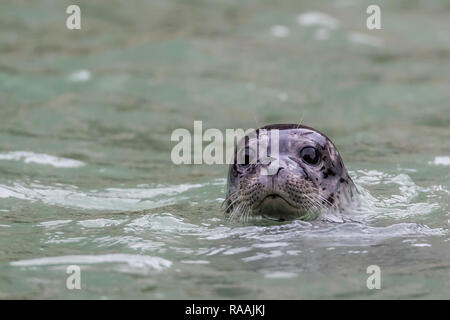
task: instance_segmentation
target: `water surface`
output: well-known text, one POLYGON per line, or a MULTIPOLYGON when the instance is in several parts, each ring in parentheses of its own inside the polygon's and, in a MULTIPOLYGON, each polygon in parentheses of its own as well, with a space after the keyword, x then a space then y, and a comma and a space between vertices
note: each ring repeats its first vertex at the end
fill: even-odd
POLYGON ((450 254, 449 247, 450 141, 450 7, 446 1, 381 1, 383 30, 370 31, 365 28, 365 8, 374 1, 280 1, 254 1, 237 1, 81 1, 82 31, 65 30, 65 3, 53 1, 3 1, 0 7, 0 252, 0 298, 80 298, 101 299, 124 298, 175 299, 201 298, 226 299, 247 298, 270 299, 327 298, 449 298, 450 254), (344 224, 338 215, 329 221, 272 223, 267 221, 231 222, 226 220, 220 207, 225 194, 226 165, 174 166, 170 160, 170 133, 177 128, 192 129, 194 120, 202 120, 205 128, 251 128, 268 123, 297 122, 312 126, 327 134, 339 148, 349 172, 361 191, 362 207, 344 224), (381 290, 369 290, 366 286, 368 265, 379 265, 382 273, 381 290), (80 265, 82 290, 66 289, 67 266, 80 265))

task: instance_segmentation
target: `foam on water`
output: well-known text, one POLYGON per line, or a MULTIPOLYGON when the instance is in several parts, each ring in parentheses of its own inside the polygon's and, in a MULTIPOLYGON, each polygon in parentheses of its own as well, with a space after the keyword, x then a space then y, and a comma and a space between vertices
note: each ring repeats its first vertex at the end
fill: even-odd
POLYGON ((54 156, 46 154, 37 153, 26 151, 15 151, 11 152, 5 153, 0 153, 0 160, 4 160, 23 161, 26 163, 33 163, 37 164, 48 165, 58 168, 75 168, 80 167, 85 165, 83 162, 76 160, 54 156))
POLYGON ((182 196, 183 193, 192 189, 201 187, 201 184, 185 184, 143 188, 108 188, 103 191, 90 190, 84 191, 79 190, 78 186, 58 184, 58 186, 47 186, 36 183, 15 182, 11 185, 0 184, 0 198, 14 198, 31 201, 40 201, 46 204, 71 208, 75 208, 95 210, 121 211, 149 209, 171 204, 176 203, 179 199, 188 199, 182 196))
POLYGON ((440 165, 446 166, 450 166, 450 156, 436 156, 434 160, 429 162, 429 164, 440 165))
MULTIPOLYGON (((434 192, 440 188, 426 188, 417 186, 406 173, 397 174, 387 173, 375 170, 359 170, 351 173, 359 191, 359 206, 342 214, 330 213, 323 215, 321 220, 311 223, 299 221, 281 225, 267 226, 239 226, 232 227, 224 225, 222 220, 200 224, 187 221, 170 212, 150 213, 131 219, 113 219, 105 217, 78 221, 78 226, 86 228, 104 228, 121 226, 126 234, 150 231, 160 234, 187 234, 210 240, 217 240, 235 237, 260 240, 268 243, 279 243, 291 239, 321 239, 327 241, 337 241, 336 245, 372 244, 391 237, 444 235, 447 231, 439 228, 435 229, 405 220, 410 217, 428 215, 439 208, 438 204, 429 199, 425 201, 416 201, 420 194, 434 192), (375 197, 366 188, 373 188, 379 185, 390 191, 387 195, 380 194, 375 197), (387 226, 370 226, 384 219, 394 222, 387 226)), ((103 191, 81 191, 78 187, 69 185, 60 185, 53 187, 32 183, 28 184, 15 182, 12 186, 0 185, 0 196, 4 198, 9 197, 32 201, 41 201, 46 204, 74 208, 104 211, 133 211, 159 208, 189 201, 195 206, 201 206, 209 201, 197 199, 186 193, 191 191, 197 193, 210 192, 211 186, 219 187, 225 185, 225 179, 216 179, 202 184, 190 184, 147 186, 131 188, 108 188, 103 191)), ((39 223, 40 225, 49 228, 59 227, 71 222, 71 220, 57 220, 39 223)), ((219 206, 222 197, 217 202, 217 211, 221 210, 219 206)))
POLYGON ((355 182, 359 187, 360 196, 359 199, 361 203, 356 213, 366 220, 378 219, 386 217, 392 219, 402 219, 408 217, 421 215, 425 216, 439 208, 439 203, 429 201, 416 201, 420 194, 428 194, 433 191, 434 187, 420 187, 413 182, 409 175, 403 173, 397 174, 385 173, 375 170, 359 170, 353 173, 355 182), (380 184, 384 189, 393 191, 385 195, 379 194, 375 199, 366 188, 373 188, 380 184))
MULTIPOLYGON (((91 229, 120 228, 122 235, 101 237, 92 239, 66 239, 75 242, 92 241, 102 247, 124 245, 130 249, 143 252, 172 253, 184 256, 227 256, 240 255, 243 263, 252 263, 257 261, 278 259, 282 256, 295 256, 303 253, 297 248, 310 247, 313 242, 315 248, 331 251, 341 247, 368 248, 390 239, 410 238, 410 246, 420 248, 431 247, 430 243, 414 241, 417 239, 449 235, 446 228, 433 228, 423 224, 412 222, 404 222, 405 218, 417 215, 426 215, 437 208, 433 202, 420 202, 414 201, 421 192, 428 192, 432 189, 418 187, 407 174, 389 174, 375 170, 351 172, 360 192, 361 203, 358 210, 344 214, 344 219, 308 222, 298 220, 283 224, 259 225, 259 221, 249 221, 250 225, 239 224, 231 226, 222 219, 209 218, 204 214, 199 218, 203 223, 193 222, 170 212, 148 213, 135 217, 127 217, 119 219, 100 218, 78 221, 78 226, 91 229), (378 185, 389 186, 398 194, 373 197, 365 187, 373 187, 378 185), (181 237, 190 238, 201 246, 195 251, 188 243, 175 246, 167 244, 181 237), (382 226, 372 225, 389 217, 390 224, 382 226)), ((178 193, 191 189, 185 185, 177 186, 159 186, 164 190, 168 189, 173 191, 171 200, 176 203, 178 193)), ((63 220, 52 223, 46 222, 39 224, 51 231, 56 227, 63 228, 71 221, 63 220)), ((213 185, 223 185, 225 180, 215 181, 191 186, 198 192, 213 185)), ((184 258, 182 264, 210 264, 209 260, 184 258)), ((150 194, 159 195, 158 189, 147 192, 138 189, 133 198, 146 197, 150 194)), ((368 253, 366 249, 351 249, 349 253, 361 254, 368 253)), ((49 239, 50 244, 62 240, 58 235, 54 234, 49 239)), ((121 196, 131 196, 132 192, 125 190, 121 196)))
POLYGON ((344 255, 356 256, 360 259, 368 259, 377 247, 397 239, 403 246, 416 250, 434 250, 433 238, 448 237, 449 230, 439 227, 431 227, 408 218, 427 215, 437 208, 432 199, 423 200, 419 195, 440 192, 440 187, 418 187, 404 169, 399 173, 387 173, 377 170, 359 170, 350 172, 360 192, 360 204, 357 209, 320 220, 307 222, 297 220, 281 224, 256 219, 245 224, 227 221, 220 213, 221 197, 211 202, 205 194, 217 197, 217 192, 223 192, 226 183, 225 179, 215 179, 204 183, 172 185, 142 185, 131 188, 113 188, 83 192, 76 186, 60 185, 56 187, 46 187, 33 183, 29 184, 17 183, 12 186, 0 186, 19 198, 58 206, 94 209, 103 212, 107 207, 129 211, 144 207, 153 209, 149 212, 123 214, 116 216, 112 213, 103 213, 101 217, 90 217, 86 219, 60 219, 35 223, 39 227, 44 228, 43 241, 47 246, 93 246, 98 250, 116 250, 135 253, 113 253, 93 255, 67 255, 19 260, 10 263, 11 267, 28 268, 76 265, 91 265, 91 270, 104 270, 104 265, 117 272, 138 275, 167 270, 176 262, 178 268, 216 268, 224 261, 244 264, 250 268, 259 267, 263 279, 296 279, 306 270, 313 272, 316 268, 315 258, 325 264, 323 268, 330 268, 326 262, 340 261, 344 255), (181 214, 173 209, 173 205, 184 204, 187 198, 199 217, 181 214), (373 196, 370 190, 381 186, 387 191, 373 196))
POLYGON ((12 266, 25 267, 37 266, 56 265, 78 265, 91 264, 114 263, 124 263, 134 268, 150 268, 157 271, 160 271, 171 267, 172 263, 171 261, 158 257, 141 255, 123 254, 107 254, 103 255, 81 255, 63 256, 39 258, 14 261, 10 263, 12 266))
POLYGON ((325 27, 331 29, 337 29, 340 25, 340 21, 335 18, 327 14, 321 12, 311 11, 310 12, 306 12, 299 15, 298 14, 297 20, 298 24, 302 25, 303 26, 320 26, 325 27))
POLYGON ((91 79, 91 73, 89 70, 81 69, 83 70, 78 70, 68 75, 68 80, 74 82, 85 82, 91 79))

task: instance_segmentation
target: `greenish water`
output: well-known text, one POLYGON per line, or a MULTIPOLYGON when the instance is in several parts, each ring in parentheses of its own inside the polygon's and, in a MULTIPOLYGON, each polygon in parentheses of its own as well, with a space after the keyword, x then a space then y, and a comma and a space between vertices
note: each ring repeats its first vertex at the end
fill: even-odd
POLYGON ((214 298, 298 299, 308 298, 449 298, 450 254, 449 245, 450 169, 450 6, 448 1, 279 1, 103 1, 77 1, 82 10, 82 30, 70 31, 65 28, 65 9, 72 1, 8 1, 0 3, 0 298, 93 298, 214 298), (202 120, 205 128, 250 128, 269 123, 300 122, 323 131, 334 141, 360 190, 363 204, 352 223, 299 222, 276 224, 254 222, 245 225, 226 221, 219 205, 224 197, 226 165, 174 166, 170 160, 170 135, 175 128, 192 129, 194 120, 202 120), (367 5, 380 4, 382 11, 382 30, 369 31, 365 27, 367 5), (297 21, 299 15, 318 11, 334 18, 331 24, 307 26, 297 21), (366 267, 377 264, 381 269, 381 290, 370 290, 366 286, 366 267), (80 265, 82 290, 67 290, 68 265, 80 265))

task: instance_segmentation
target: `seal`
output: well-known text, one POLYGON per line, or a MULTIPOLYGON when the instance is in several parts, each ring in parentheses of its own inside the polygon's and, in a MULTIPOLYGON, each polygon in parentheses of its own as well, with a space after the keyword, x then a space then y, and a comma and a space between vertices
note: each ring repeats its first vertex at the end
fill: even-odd
POLYGON ((275 124, 265 126, 255 130, 255 138, 260 139, 260 132, 267 132, 268 139, 272 139, 271 131, 278 129, 278 155, 269 154, 269 161, 262 162, 258 157, 255 161, 250 161, 252 138, 245 137, 245 143, 241 140, 241 145, 245 155, 245 160, 240 164, 237 157, 239 145, 235 148, 234 161, 229 167, 226 198, 224 202, 226 215, 231 219, 238 218, 244 221, 250 217, 263 217, 280 221, 296 219, 307 220, 316 219, 322 212, 332 210, 343 211, 351 202, 356 192, 356 188, 345 167, 341 157, 336 147, 326 135, 310 127, 296 124, 275 124), (266 169, 277 160, 277 170, 272 174, 263 174, 266 169))

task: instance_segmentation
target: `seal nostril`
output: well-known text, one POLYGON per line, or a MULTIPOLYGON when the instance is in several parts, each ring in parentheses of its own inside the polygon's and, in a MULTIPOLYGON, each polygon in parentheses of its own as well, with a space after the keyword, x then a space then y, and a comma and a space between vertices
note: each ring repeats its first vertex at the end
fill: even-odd
POLYGON ((282 167, 279 167, 276 174, 277 176, 281 170, 285 168, 282 167))

